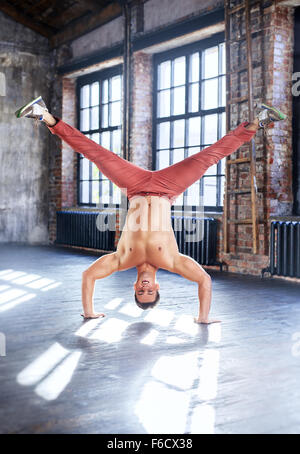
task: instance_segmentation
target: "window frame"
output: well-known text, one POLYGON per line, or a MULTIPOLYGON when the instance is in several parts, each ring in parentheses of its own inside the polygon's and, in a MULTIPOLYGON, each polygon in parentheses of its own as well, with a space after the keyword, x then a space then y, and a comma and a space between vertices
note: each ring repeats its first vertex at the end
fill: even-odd
MULTIPOLYGON (((80 112, 81 108, 80 99, 80 91, 82 86, 96 82, 100 82, 105 79, 119 75, 122 77, 121 86, 121 127, 109 126, 105 128, 100 128, 101 114, 101 110, 99 107, 99 130, 90 130, 85 134, 91 134, 91 131, 98 132, 100 136, 102 131, 112 131, 118 129, 121 131, 121 157, 123 154, 123 65, 118 65, 113 67, 108 68, 85 75, 78 77, 76 81, 76 104, 77 124, 77 128, 80 132, 80 112)), ((80 154, 77 155, 77 170, 76 174, 77 186, 77 206, 84 207, 94 208, 96 207, 101 209, 110 207, 113 208, 119 208, 121 204, 107 203, 84 203, 80 201, 80 181, 81 183, 80 174, 80 154)), ((89 194, 91 194, 92 186, 92 182, 91 175, 89 175, 89 194)), ((101 97, 101 90, 99 90, 99 100, 101 97)))
MULTIPOLYGON (((189 94, 188 88, 190 83, 188 79, 188 64, 186 64, 185 85, 186 92, 185 101, 185 113, 178 115, 172 115, 160 118, 157 115, 158 71, 158 65, 165 61, 174 59, 182 56, 186 56, 186 62, 188 62, 187 57, 195 52, 201 52, 208 48, 216 46, 225 43, 225 35, 223 31, 208 38, 183 46, 153 55, 153 101, 152 116, 153 120, 152 137, 152 169, 156 171, 157 141, 157 125, 167 119, 171 123, 174 121, 183 119, 186 120, 195 117, 201 116, 201 126, 202 126, 204 115, 225 113, 225 122, 226 120, 226 106, 219 107, 211 109, 201 109, 201 105, 202 89, 199 90, 199 111, 195 112, 188 112, 189 94)), ((217 185, 216 202, 220 204, 221 192, 221 177, 223 177, 225 183, 225 174, 221 172, 221 163, 217 164, 217 173, 211 176, 217 179, 217 185)), ((178 205, 175 204, 171 206, 172 211, 183 210, 197 211, 200 205, 186 205, 188 204, 178 205)), ((217 205, 215 206, 204 206, 205 212, 223 212, 223 205, 217 205)), ((219 138, 222 138, 221 129, 221 125, 218 114, 218 120, 217 133, 219 138)), ((186 157, 186 152, 189 147, 185 144, 187 139, 185 134, 184 156, 186 157)), ((203 126, 201 129, 201 136, 200 143, 203 144, 203 126)), ((204 184, 202 178, 200 180, 200 186, 204 184)), ((226 102, 226 84, 225 86, 225 104, 226 102)), ((203 80, 200 73, 199 80, 203 80)), ((200 149, 204 146, 200 144, 200 149)), ((225 70, 225 78, 226 76, 226 68, 225 70)), ((201 194, 201 187, 199 187, 200 191, 201 194)))

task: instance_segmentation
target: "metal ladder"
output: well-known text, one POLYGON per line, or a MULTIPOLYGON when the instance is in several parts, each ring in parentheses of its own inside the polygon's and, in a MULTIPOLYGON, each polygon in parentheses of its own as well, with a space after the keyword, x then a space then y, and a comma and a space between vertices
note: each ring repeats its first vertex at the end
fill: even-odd
MULTIPOLYGON (((231 105, 236 104, 239 106, 244 102, 248 101, 248 119, 250 123, 254 119, 253 98, 253 75, 252 52, 252 34, 250 30, 250 0, 245 0, 237 6, 231 7, 232 0, 225 0, 225 35, 226 57, 226 127, 227 133, 231 128, 231 105), (240 73, 247 70, 248 93, 247 96, 231 97, 231 75, 240 73), (241 66, 237 69, 232 68, 231 55, 231 46, 239 43, 239 53, 241 47, 240 45, 242 41, 246 42, 247 61, 246 65, 241 66), (245 20, 245 33, 242 35, 239 28, 235 34, 238 36, 233 36, 233 18, 237 13, 239 18, 242 14, 245 20)), ((248 224, 252 226, 252 250, 254 254, 258 254, 258 222, 256 171, 256 157, 255 142, 253 138, 249 144, 249 157, 240 157, 240 151, 236 151, 237 159, 231 159, 230 156, 226 157, 225 172, 226 183, 225 188, 223 223, 223 230, 224 252, 229 253, 229 232, 231 224, 248 224), (247 194, 251 193, 251 218, 245 219, 234 218, 230 218, 230 202, 232 197, 236 197, 240 194, 247 194), (241 189, 232 189, 231 184, 230 168, 244 163, 249 163, 250 181, 250 187, 241 189)), ((255 5, 260 4, 259 0, 255 5)), ((237 167, 237 175, 239 170, 237 167)), ((235 202, 235 210, 237 205, 235 202)))

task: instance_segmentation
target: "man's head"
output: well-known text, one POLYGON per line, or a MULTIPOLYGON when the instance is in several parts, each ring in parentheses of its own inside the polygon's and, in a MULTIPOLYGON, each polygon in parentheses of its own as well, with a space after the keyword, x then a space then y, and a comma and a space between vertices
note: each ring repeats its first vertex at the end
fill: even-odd
POLYGON ((145 310, 151 308, 155 307, 159 302, 160 298, 159 289, 159 285, 155 279, 155 274, 151 275, 148 273, 141 273, 138 277, 137 281, 134 285, 135 295, 135 301, 138 307, 145 310))

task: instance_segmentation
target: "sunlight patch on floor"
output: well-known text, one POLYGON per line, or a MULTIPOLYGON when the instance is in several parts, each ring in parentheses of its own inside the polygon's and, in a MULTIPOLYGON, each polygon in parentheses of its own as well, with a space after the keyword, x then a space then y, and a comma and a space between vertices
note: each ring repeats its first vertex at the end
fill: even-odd
POLYGON ((192 317, 187 315, 181 315, 177 320, 175 324, 174 329, 193 336, 199 332, 199 328, 197 324, 194 322, 192 317))
POLYGON ((143 310, 139 308, 132 303, 126 303, 119 311, 120 313, 133 317, 138 317, 142 314, 143 310))
POLYGON ((105 318, 99 318, 95 319, 92 319, 84 322, 80 327, 75 333, 76 336, 83 337, 87 337, 89 333, 99 325, 104 319, 105 318))
POLYGON ((112 309, 110 310, 116 309, 123 300, 123 298, 115 298, 113 299, 106 304, 105 307, 107 309, 112 309))
POLYGON ((5 311, 13 308, 22 303, 30 300, 37 296, 36 295, 36 294, 31 293, 27 293, 27 294, 7 303, 0 306, 0 312, 4 312, 5 311))
POLYGON ((67 356, 53 371, 50 375, 43 380, 35 389, 36 394, 48 401, 55 400, 62 392, 70 382, 80 359, 82 352, 78 351, 74 351, 67 356))
POLYGON ((106 321, 95 331, 92 334, 89 338, 94 339, 101 340, 110 343, 117 342, 121 340, 123 332, 125 331, 129 324, 129 322, 115 318, 111 318, 106 321))
POLYGON ((202 400, 209 400, 214 399, 217 395, 218 384, 219 362, 220 354, 218 350, 214 349, 209 349, 204 352, 202 364, 200 374, 200 380, 198 389, 197 393, 198 397, 202 400))
POLYGON ((142 339, 140 343, 147 345, 153 345, 157 338, 159 334, 160 333, 156 330, 155 329, 151 329, 149 333, 142 339))
POLYGON ((19 373, 17 377, 17 382, 24 386, 34 385, 38 382, 52 370, 60 361, 66 357, 69 351, 63 347, 58 343, 54 343, 48 350, 43 353, 35 360, 19 373))
POLYGON ((195 379, 196 379, 199 373, 198 362, 199 353, 197 352, 184 353, 186 354, 167 356, 163 356, 157 360, 151 371, 152 376, 158 380, 183 390, 186 390, 191 388, 195 379))
POLYGON ((185 340, 179 337, 175 336, 170 336, 165 340, 166 344, 174 345, 175 344, 182 344, 187 342, 187 340, 185 340))
POLYGON ((187 412, 188 412, 190 396, 188 392, 179 391, 171 389, 162 383, 153 381, 146 383, 142 391, 140 398, 135 407, 135 413, 148 434, 179 434, 184 433, 186 424, 187 412))
POLYGON ((215 410, 213 406, 208 404, 201 404, 195 408, 192 415, 191 420, 190 433, 195 434, 214 434, 215 418, 215 410))
POLYGON ((151 311, 145 316, 144 320, 148 322, 152 322, 156 323, 161 326, 168 326, 173 318, 174 317, 174 313, 170 311, 162 309, 154 309, 156 310, 151 311))

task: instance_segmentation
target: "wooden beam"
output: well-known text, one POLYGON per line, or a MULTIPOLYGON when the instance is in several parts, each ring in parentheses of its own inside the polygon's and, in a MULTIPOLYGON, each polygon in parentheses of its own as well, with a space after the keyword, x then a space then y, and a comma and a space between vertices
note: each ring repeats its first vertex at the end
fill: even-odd
POLYGON ((71 24, 65 27, 64 30, 53 35, 50 41, 52 47, 54 48, 60 45, 70 41, 81 36, 86 33, 91 31, 96 28, 114 19, 122 14, 122 9, 119 3, 113 3, 102 9, 98 14, 94 14, 92 17, 87 18, 83 21, 79 21, 75 24, 71 24))
POLYGON ((84 4, 85 4, 87 8, 89 8, 94 12, 99 13, 97 12, 102 12, 104 8, 103 3, 96 0, 84 0, 84 4))
POLYGON ((12 18, 17 22, 25 26, 46 37, 49 38, 53 35, 56 30, 53 28, 38 22, 37 22, 28 15, 21 12, 15 7, 11 5, 7 2, 5 0, 1 0, 0 5, 0 10, 12 18))

